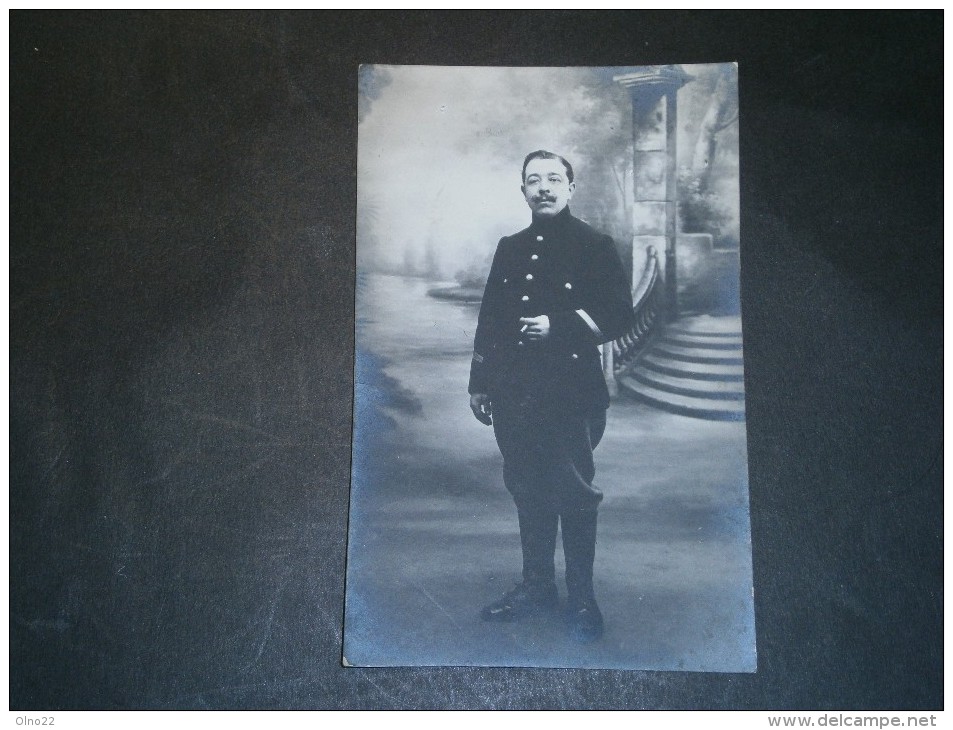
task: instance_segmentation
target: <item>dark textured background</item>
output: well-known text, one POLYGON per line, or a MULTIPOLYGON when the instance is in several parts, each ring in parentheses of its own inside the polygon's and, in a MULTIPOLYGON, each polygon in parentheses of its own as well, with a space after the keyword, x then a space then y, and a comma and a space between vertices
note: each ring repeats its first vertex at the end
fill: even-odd
POLYGON ((942 14, 577 13, 507 14, 12 13, 10 22, 11 186, 10 308, 11 708, 942 708, 942 14), (739 60, 741 64, 742 276, 759 672, 754 675, 515 669, 345 669, 340 666, 352 382, 357 63, 618 65, 739 60))

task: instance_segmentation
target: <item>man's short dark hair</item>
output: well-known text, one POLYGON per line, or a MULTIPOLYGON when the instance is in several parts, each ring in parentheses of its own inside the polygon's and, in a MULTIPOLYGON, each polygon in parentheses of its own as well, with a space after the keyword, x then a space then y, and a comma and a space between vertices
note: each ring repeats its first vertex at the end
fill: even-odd
POLYGON ((530 161, 537 159, 548 159, 557 160, 561 162, 565 168, 567 173, 568 182, 573 183, 574 175, 571 164, 563 157, 554 153, 544 150, 538 150, 528 154, 524 160, 522 168, 522 178, 525 182, 525 174, 526 168, 530 161))

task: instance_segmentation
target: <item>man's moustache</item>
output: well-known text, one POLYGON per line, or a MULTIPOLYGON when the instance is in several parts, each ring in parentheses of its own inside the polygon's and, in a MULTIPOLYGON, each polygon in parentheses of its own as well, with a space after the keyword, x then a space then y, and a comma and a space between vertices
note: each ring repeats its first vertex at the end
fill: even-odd
POLYGON ((534 202, 540 203, 541 202, 555 202, 556 199, 554 197, 544 196, 542 197, 536 197, 534 198, 534 202))

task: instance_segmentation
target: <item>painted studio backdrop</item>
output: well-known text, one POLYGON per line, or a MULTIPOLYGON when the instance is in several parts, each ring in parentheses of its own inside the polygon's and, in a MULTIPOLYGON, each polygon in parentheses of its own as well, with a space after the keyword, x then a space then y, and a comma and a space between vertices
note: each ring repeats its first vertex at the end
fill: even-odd
MULTIPOLYGON (((355 424, 348 553, 344 661, 353 665, 483 665, 749 672, 756 668, 746 452, 739 279, 737 67, 733 64, 646 67, 578 68, 511 68, 362 66, 359 81, 355 424), (520 581, 520 542, 516 512, 502 479, 502 460, 492 432, 471 414, 467 389, 478 312, 496 243, 530 225, 531 213, 520 189, 523 157, 538 148, 554 151, 573 163, 576 187, 570 206, 573 215, 613 238, 631 286, 634 306, 631 331, 602 347, 602 368, 612 397, 605 434, 595 452, 595 483, 602 492, 594 573, 594 589, 606 621, 603 637, 586 645, 569 641, 558 613, 510 623, 483 622, 479 609, 520 581)), ((561 552, 557 549, 557 577, 563 598, 561 552)))

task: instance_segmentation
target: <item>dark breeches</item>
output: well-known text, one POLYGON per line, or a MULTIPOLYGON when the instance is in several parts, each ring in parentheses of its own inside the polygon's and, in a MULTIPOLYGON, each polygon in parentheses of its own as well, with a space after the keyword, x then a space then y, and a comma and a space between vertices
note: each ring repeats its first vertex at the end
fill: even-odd
POLYGON ((514 499, 518 509, 562 515, 595 511, 602 499, 602 493, 592 485, 595 472, 593 450, 602 438, 606 423, 605 411, 590 413, 565 413, 550 415, 524 408, 499 407, 494 403, 494 429, 497 442, 504 459, 504 482, 514 499))
POLYGON ((571 605, 581 605, 593 598, 592 575, 595 548, 597 509, 603 494, 592 485, 595 471, 592 451, 602 438, 606 423, 605 411, 589 414, 563 414, 558 417, 544 417, 527 409, 495 409, 493 414, 495 434, 504 460, 504 483, 513 496, 518 512, 523 560, 523 580, 528 584, 550 584, 555 580, 554 555, 558 526, 562 523, 563 550, 566 561, 566 582, 571 605))

